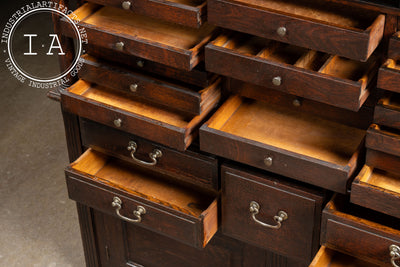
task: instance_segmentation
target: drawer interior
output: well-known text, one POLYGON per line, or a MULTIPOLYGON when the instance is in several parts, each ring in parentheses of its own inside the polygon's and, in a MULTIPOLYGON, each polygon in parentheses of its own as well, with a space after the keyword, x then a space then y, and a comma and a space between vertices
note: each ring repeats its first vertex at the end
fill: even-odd
POLYGON ((140 15, 136 14, 117 8, 108 6, 102 7, 89 14, 89 12, 84 10, 93 10, 93 4, 85 4, 74 13, 79 17, 84 26, 88 25, 95 28, 101 28, 111 32, 124 35, 147 40, 151 42, 159 43, 179 49, 187 50, 192 49, 204 39, 211 34, 215 27, 208 24, 203 25, 200 29, 194 29, 140 15))
POLYGON ((69 92, 88 99, 94 101, 123 110, 169 124, 178 127, 184 128, 188 126, 191 118, 187 117, 180 113, 165 110, 139 101, 127 93, 108 88, 90 84, 81 80, 80 80, 69 88, 69 92))
POLYGON ((398 71, 400 71, 400 59, 398 60, 388 59, 385 63, 385 65, 384 66, 391 69, 398 71))
POLYGON ((89 149, 85 154, 76 161, 71 164, 71 168, 76 171, 83 173, 92 180, 97 181, 106 185, 126 192, 130 194, 173 209, 186 214, 198 217, 210 206, 214 198, 198 192, 188 187, 171 183, 167 176, 146 170, 136 166, 134 167, 128 163, 105 155, 99 152, 89 149))
POLYGON ((237 2, 246 5, 258 8, 269 10, 273 12, 282 13, 286 14, 286 15, 299 17, 305 19, 313 20, 330 24, 346 28, 353 28, 365 30, 371 25, 376 18, 377 14, 363 10, 362 12, 352 7, 335 4, 324 1, 302 0, 290 0, 286 1, 272 0, 235 0, 231 2, 237 2))
POLYGON ((237 33, 230 36, 222 35, 217 38, 212 44, 219 47, 231 50, 243 55, 287 65, 310 71, 321 73, 334 77, 361 83, 364 88, 373 76, 371 72, 374 68, 376 58, 373 56, 365 63, 327 54, 296 46, 244 34, 237 33))
POLYGON ((360 182, 363 182, 371 185, 377 187, 385 189, 400 194, 400 174, 395 174, 384 171, 383 170, 375 169, 368 167, 368 171, 365 172, 364 175, 360 176, 360 182))
POLYGON ((342 253, 338 252, 322 246, 312 262, 308 267, 377 267, 377 265, 370 263, 342 253))
POLYGON ((388 109, 399 110, 400 112, 400 94, 390 94, 380 99, 379 104, 384 106, 385 107, 390 108, 388 109))
POLYGON ((281 148, 282 149, 325 161, 343 165, 347 165, 354 153, 360 145, 365 135, 365 131, 359 129, 323 119, 297 110, 283 107, 276 105, 271 105, 258 101, 237 97, 232 97, 225 103, 220 112, 216 113, 208 127, 244 138, 281 148))

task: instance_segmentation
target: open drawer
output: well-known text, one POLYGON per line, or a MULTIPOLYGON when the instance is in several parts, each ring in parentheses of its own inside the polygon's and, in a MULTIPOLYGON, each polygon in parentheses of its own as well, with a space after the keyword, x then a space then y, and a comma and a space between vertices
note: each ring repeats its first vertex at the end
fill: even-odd
POLYGON ((396 130, 376 125, 378 124, 372 124, 367 132, 366 141, 366 146, 367 148, 379 151, 396 156, 396 157, 400 157, 400 131, 396 131, 396 130))
POLYGON ((198 115, 208 108, 210 102, 215 102, 220 96, 219 80, 205 88, 187 85, 182 85, 176 82, 160 79, 137 72, 133 72, 127 69, 111 63, 106 62, 88 55, 85 55, 81 57, 82 68, 79 72, 79 77, 86 81, 94 83, 99 83, 103 86, 124 91, 138 99, 142 99, 146 101, 158 104, 175 110, 194 115, 198 115))
POLYGON ((192 142, 197 135, 197 130, 203 119, 214 107, 217 104, 219 99, 215 99, 202 114, 194 117, 171 111, 137 101, 131 96, 124 92, 95 85, 80 80, 67 89, 61 92, 61 98, 62 108, 66 111, 91 120, 111 126, 181 151, 185 150, 192 142))
POLYGON ((392 59, 387 59, 387 60, 380 69, 379 71, 378 80, 378 88, 398 93, 400 93, 400 59, 396 60, 392 59))
POLYGON ((326 206, 323 212, 321 238, 321 244, 327 247, 353 256, 381 266, 397 266, 391 264, 391 260, 397 260, 392 256, 400 255, 397 249, 400 245, 400 220, 353 204, 349 203, 347 197, 340 195, 336 195, 326 206))
POLYGON ((377 267, 379 266, 353 257, 333 250, 329 249, 324 246, 322 246, 313 260, 309 267, 377 267))
POLYGON ((361 206, 375 210, 395 217, 400 218, 400 173, 395 174, 384 171, 365 165, 358 176, 354 179, 351 190, 351 202, 361 206))
POLYGON ((374 121, 376 124, 393 128, 400 130, 400 94, 390 93, 380 99, 378 103, 375 108, 374 117, 374 121))
POLYGON ((112 158, 90 149, 79 158, 66 169, 66 175, 68 192, 71 199, 105 213, 115 215, 123 220, 165 235, 189 245, 201 248, 205 246, 216 232, 218 227, 218 212, 217 201, 214 197, 201 194, 189 188, 171 183, 167 176, 132 166, 123 161, 112 158))
POLYGON ((375 13, 325 1, 295 0, 280 1, 274 0, 208 0, 208 19, 211 24, 254 35, 300 46, 365 62, 378 45, 383 36, 385 16, 375 13))
POLYGON ((399 59, 400 57, 400 31, 396 33, 395 33, 390 40, 389 44, 388 53, 388 57, 394 59, 399 59))
POLYGON ((232 35, 221 35, 206 46, 206 69, 212 72, 269 88, 343 108, 357 111, 369 96, 369 87, 373 82, 379 67, 379 62, 374 55, 365 63, 360 62, 299 47, 265 39, 236 33, 232 35), (230 64, 221 64, 221 62, 230 62, 230 64))
POLYGON ((363 145, 365 131, 330 121, 293 109, 282 107, 278 105, 271 105, 258 101, 233 96, 227 100, 211 118, 208 122, 200 127, 200 144, 201 150, 256 167, 280 174, 298 180, 334 191, 346 193, 348 179, 352 177, 359 163, 360 158, 360 149, 363 145))
POLYGON ((175 23, 191 27, 199 28, 206 20, 206 0, 138 0, 130 1, 120 0, 90 0, 90 2, 108 6, 113 6, 121 8, 125 10, 129 10, 135 13, 156 18, 175 23))
MULTIPOLYGON (((103 7, 95 4, 87 3, 82 6, 69 16, 81 20, 78 24, 79 27, 85 28, 87 34, 88 42, 94 45, 105 47, 121 53, 137 56, 181 69, 190 70, 196 66, 202 59, 203 55, 202 50, 204 46, 212 37, 215 27, 207 24, 203 25, 199 30, 161 21, 137 14, 133 15, 132 13, 113 7, 103 7)), ((71 37, 75 36, 72 28, 68 26, 66 19, 61 19, 61 27, 64 35, 71 37)))

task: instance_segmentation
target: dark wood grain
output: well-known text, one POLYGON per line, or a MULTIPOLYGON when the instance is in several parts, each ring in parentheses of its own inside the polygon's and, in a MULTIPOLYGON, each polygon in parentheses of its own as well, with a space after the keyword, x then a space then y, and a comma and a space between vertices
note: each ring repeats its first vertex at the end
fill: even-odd
MULTIPOLYGON (((389 44, 388 53, 388 57, 392 59, 397 60, 400 58, 400 32, 397 32, 390 40, 389 44)), ((399 30, 400 30, 400 28, 396 29, 399 30)))
POLYGON ((309 189, 294 188, 280 182, 272 176, 256 174, 238 170, 228 166, 222 166, 222 179, 223 183, 222 204, 222 230, 225 234, 272 251, 276 253, 309 263, 316 252, 319 242, 318 237, 315 241, 314 235, 319 235, 319 230, 320 213, 322 209, 323 196, 316 192, 310 193, 309 189), (275 225, 273 218, 280 210, 285 211, 288 215, 288 219, 283 221, 280 229, 270 229, 259 225, 253 220, 249 211, 249 205, 251 201, 255 201, 260 204, 260 212, 256 218, 268 224, 275 225), (239 198, 241 201, 234 201, 239 198))
POLYGON ((389 127, 400 130, 400 95, 395 94, 387 95, 381 99, 379 101, 375 108, 374 117, 373 121, 377 124, 389 127))
POLYGON ((376 150, 367 148, 366 155, 366 164, 377 168, 383 170, 394 173, 398 173, 400 164, 400 157, 396 156, 376 150))
MULTIPOLYGON (((366 61, 378 45, 383 35, 385 20, 384 15, 378 16, 374 22, 372 22, 370 27, 363 29, 356 29, 349 27, 333 25, 335 23, 324 23, 323 16, 320 21, 316 20, 298 17, 290 14, 259 7, 251 3, 221 0, 210 0, 208 3, 208 18, 209 22, 218 26, 263 37, 301 46, 328 53, 338 55, 357 60, 366 61), (278 35, 276 31, 280 26, 285 26, 287 30, 286 35, 282 37, 278 35)), ((310 12, 317 12, 321 6, 316 5, 315 10, 310 7, 310 12)), ((348 16, 353 16, 357 14, 357 10, 353 10, 354 14, 350 15, 349 8, 347 8, 348 16)), ((332 9, 341 7, 331 5, 332 9)), ((324 8, 328 9, 329 4, 325 4, 324 8)), ((338 10, 339 14, 345 10, 338 10)))
POLYGON ((366 148, 377 150, 389 154, 400 157, 400 134, 386 129, 382 129, 377 124, 372 124, 367 132, 366 139, 366 148))
POLYGON ((400 70, 390 67, 389 64, 390 59, 379 69, 378 82, 377 86, 378 88, 398 93, 400 93, 400 70))

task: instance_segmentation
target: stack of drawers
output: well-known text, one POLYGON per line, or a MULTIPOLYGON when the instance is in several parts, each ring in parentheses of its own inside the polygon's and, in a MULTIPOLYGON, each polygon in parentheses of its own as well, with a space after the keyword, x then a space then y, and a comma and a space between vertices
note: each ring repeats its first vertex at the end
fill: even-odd
MULTIPOLYGON (((400 98, 396 95, 384 96, 375 108, 377 74, 385 54, 387 40, 397 29, 397 9, 353 1, 208 0, 204 1, 149 1, 91 0, 74 11, 88 35, 78 81, 60 94, 71 164, 66 170, 69 197, 77 202, 87 266, 309 266, 330 266, 334 262, 339 266, 396 265, 396 249, 400 244, 399 173, 400 141, 400 98), (374 124, 365 132, 372 122, 375 107, 374 124), (365 163, 365 142, 368 157, 365 163)), ((395 53, 400 53, 398 35, 390 41, 389 60, 381 67, 378 82, 382 89, 398 90, 399 80, 384 75, 398 75, 395 53)), ((62 19, 59 23, 62 34, 73 38, 73 32, 62 19)))

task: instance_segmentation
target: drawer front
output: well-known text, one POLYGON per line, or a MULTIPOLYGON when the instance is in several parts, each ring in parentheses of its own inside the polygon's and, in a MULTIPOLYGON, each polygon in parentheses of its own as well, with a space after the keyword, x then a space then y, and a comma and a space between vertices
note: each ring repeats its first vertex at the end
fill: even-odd
POLYGON ((346 212, 337 209, 337 203, 333 204, 329 202, 323 212, 321 242, 321 244, 326 246, 332 249, 337 250, 356 257, 367 260, 380 266, 391 266, 390 246, 400 246, 400 230, 366 219, 361 216, 368 216, 378 221, 384 221, 389 222, 393 225, 400 225, 397 220, 392 217, 384 217, 387 216, 367 209, 362 209, 355 206, 350 206, 350 203, 342 204, 347 206, 346 212))
MULTIPOLYGON (((178 69, 191 70, 203 59, 203 55, 202 50, 205 45, 212 37, 215 27, 208 24, 204 25, 199 29, 195 29, 151 19, 147 17, 139 15, 132 15, 123 10, 112 7, 103 7, 93 4, 87 3, 74 12, 79 20, 78 26, 86 30, 88 41, 94 45, 110 49, 118 53, 135 56, 167 65, 178 69), (156 32, 148 31, 149 27, 157 30, 156 32), (118 16, 118 20, 112 19, 118 16)), ((60 24, 62 33, 67 36, 74 38, 75 35, 71 27, 68 27, 68 23, 66 19, 61 19, 60 24)))
MULTIPOLYGON (((112 167, 108 167, 114 160, 88 149, 79 159, 66 169, 66 178, 69 197, 73 200, 107 214, 113 215, 123 220, 136 225, 170 237, 186 244, 197 247, 204 247, 216 232, 218 227, 217 222, 217 201, 208 201, 209 205, 200 215, 192 210, 202 209, 204 203, 196 202, 187 203, 185 207, 175 203, 182 201, 183 195, 187 194, 198 195, 198 193, 185 193, 180 186, 168 185, 168 181, 156 180, 162 179, 151 173, 146 174, 147 179, 141 181, 132 177, 136 175, 134 169, 118 162, 112 167), (168 191, 171 195, 170 199, 160 196, 168 191), (161 185, 165 185, 164 190, 156 188, 161 185), (152 195, 148 194, 153 189, 152 195), (194 205, 194 209, 189 206, 194 205)), ((210 196, 203 195, 208 200, 210 196)))
POLYGON ((81 135, 83 145, 108 154, 131 162, 138 165, 148 167, 156 171, 169 173, 178 179, 200 186, 207 189, 216 191, 219 189, 218 174, 218 162, 216 158, 212 156, 208 156, 192 151, 181 152, 170 149, 166 147, 155 144, 144 139, 94 122, 86 119, 80 119, 81 135), (148 155, 158 148, 162 152, 162 156, 156 159, 156 164, 150 167, 142 162, 151 163, 152 161, 148 155), (137 145, 137 152, 133 153, 134 159, 132 157, 132 151, 128 149, 130 141, 134 141, 137 145))
POLYGON ((377 150, 395 156, 400 157, 400 135, 396 132, 391 132, 390 129, 382 129, 377 124, 372 124, 367 132, 366 141, 366 148, 377 150))
POLYGON ((207 114, 211 111, 218 102, 218 98, 200 115, 193 117, 166 110, 140 102, 121 92, 103 87, 92 85, 86 82, 80 80, 68 89, 61 92, 61 103, 64 110, 82 117, 125 131, 178 150, 183 151, 189 146, 197 135, 199 125, 207 114))
POLYGON ((367 63, 362 63, 310 50, 278 43, 257 37, 253 38, 241 34, 228 37, 223 35, 207 45, 205 52, 207 70, 215 73, 283 92, 354 111, 358 111, 369 95, 369 87, 373 82, 379 67, 375 56, 371 57, 367 63), (220 62, 231 62, 231 64, 224 64, 220 62), (248 41, 243 44, 243 39, 248 41))
POLYGON ((397 93, 400 93, 400 65, 397 64, 394 60, 390 59, 388 59, 380 69, 379 72, 378 78, 378 82, 377 86, 378 88, 390 91, 397 93))
POLYGON ((375 108, 374 117, 374 123, 385 126, 393 128, 400 130, 400 95, 395 94, 397 95, 388 96, 381 99, 379 101, 375 108))
POLYGON ((206 21, 206 5, 205 1, 188 1, 184 3, 181 3, 173 1, 156 1, 142 0, 138 1, 110 0, 90 0, 89 2, 97 3, 98 4, 117 7, 139 14, 156 18, 186 26, 198 28, 206 21))
POLYGON ((400 157, 395 156, 391 154, 385 153, 377 150, 371 149, 367 149, 366 156, 366 164, 370 166, 375 167, 379 169, 394 173, 398 173, 400 164, 400 157))
POLYGON ((86 81, 94 83, 99 83, 103 86, 128 92, 132 96, 176 110, 188 113, 194 115, 198 115, 209 106, 209 102, 220 96, 219 84, 219 80, 213 84, 206 88, 192 87, 186 87, 139 73, 130 71, 129 70, 86 55, 84 55, 81 60, 83 64, 82 68, 79 72, 79 77, 86 81))
MULTIPOLYGON (((218 26, 259 36, 312 49, 342 56, 356 60, 366 61, 378 45, 383 36, 385 17, 384 15, 372 15, 369 25, 365 25, 362 29, 351 28, 345 25, 339 26, 335 26, 337 21, 328 22, 324 22, 320 19, 323 14, 318 18, 313 18, 307 19, 300 16, 290 14, 293 9, 301 9, 304 7, 300 0, 297 7, 295 1, 287 1, 287 3, 274 1, 266 1, 265 5, 280 5, 283 9, 288 8, 288 11, 275 11, 266 7, 257 6, 250 1, 208 0, 208 18, 209 22, 218 26)), ((315 7, 309 6, 306 15, 314 13, 318 16, 320 6, 314 3, 315 7)), ((358 10, 354 10, 352 15, 349 11, 346 15, 350 18, 355 17, 354 14, 367 13, 364 11, 358 10)), ((325 8, 328 9, 332 4, 324 2, 325 8)), ((338 14, 344 13, 343 7, 342 10, 337 10, 338 14)), ((352 8, 346 7, 348 10, 352 8)))
POLYGON ((351 196, 350 201, 358 205, 395 217, 400 218, 400 195, 400 176, 395 174, 390 173, 365 165, 357 177, 353 180, 350 197, 351 196))
POLYGON ((396 32, 393 37, 390 39, 388 51, 388 57, 392 59, 396 60, 400 58, 400 32, 396 32))
POLYGON ((308 192, 292 188, 268 177, 255 175, 229 167, 223 166, 222 171, 223 190, 222 197, 222 229, 225 234, 257 246, 273 251, 277 253, 297 260, 306 262, 310 260, 318 245, 320 210, 321 212, 322 197, 317 195, 313 195, 308 192), (278 216, 282 216, 282 222, 278 223, 278 216), (270 225, 268 226, 260 225, 263 223, 270 225), (283 217, 286 213, 287 217, 283 217))

